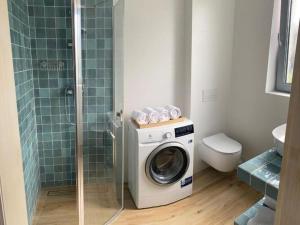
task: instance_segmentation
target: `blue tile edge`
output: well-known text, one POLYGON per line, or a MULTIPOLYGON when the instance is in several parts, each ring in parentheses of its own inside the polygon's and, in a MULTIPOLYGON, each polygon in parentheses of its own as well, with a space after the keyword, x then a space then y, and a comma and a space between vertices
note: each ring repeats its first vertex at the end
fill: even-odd
POLYGON ((234 224, 235 225, 247 225, 248 221, 256 215, 256 213, 257 209, 263 206, 264 199, 262 199, 248 209, 238 217, 235 219, 234 224))
POLYGON ((237 175, 239 179, 263 194, 268 196, 276 200, 277 198, 279 186, 280 177, 281 161, 282 159, 274 149, 270 149, 240 165, 237 170, 237 175))

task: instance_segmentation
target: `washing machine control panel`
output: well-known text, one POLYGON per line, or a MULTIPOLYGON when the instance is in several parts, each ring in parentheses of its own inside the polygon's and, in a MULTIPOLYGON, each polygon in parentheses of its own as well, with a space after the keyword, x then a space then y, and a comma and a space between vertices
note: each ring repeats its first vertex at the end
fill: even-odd
POLYGON ((193 125, 189 125, 187 126, 176 128, 175 129, 175 136, 176 138, 179 137, 187 135, 194 133, 194 127, 193 125))
POLYGON ((164 133, 162 132, 146 132, 148 133, 144 133, 140 135, 140 143, 146 144, 149 143, 161 142, 164 138, 164 133))
POLYGON ((170 132, 168 132, 164 134, 164 138, 167 139, 173 138, 172 137, 172 133, 170 132))
POLYGON ((174 140, 175 142, 175 138, 176 138, 188 135, 194 133, 194 128, 193 124, 187 124, 189 125, 177 126, 165 126, 146 129, 137 129, 138 131, 138 142, 141 144, 160 143, 164 141, 169 141, 174 140))

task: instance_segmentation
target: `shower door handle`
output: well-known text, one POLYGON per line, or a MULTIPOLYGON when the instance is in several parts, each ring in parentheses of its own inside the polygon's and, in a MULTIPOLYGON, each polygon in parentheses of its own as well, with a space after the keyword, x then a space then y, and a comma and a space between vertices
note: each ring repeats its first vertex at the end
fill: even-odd
POLYGON ((116 112, 116 116, 119 117, 121 117, 123 113, 123 112, 122 108, 119 112, 116 112))
POLYGON ((115 164, 116 158, 115 160, 116 154, 116 137, 113 133, 113 132, 109 130, 109 133, 112 139, 112 158, 113 168, 115 168, 115 164))
POLYGON ((119 118, 119 119, 122 123, 123 119, 123 110, 122 109, 118 112, 116 112, 116 117, 119 118))
POLYGON ((112 139, 115 140, 116 138, 114 134, 110 131, 109 132, 109 133, 112 139))

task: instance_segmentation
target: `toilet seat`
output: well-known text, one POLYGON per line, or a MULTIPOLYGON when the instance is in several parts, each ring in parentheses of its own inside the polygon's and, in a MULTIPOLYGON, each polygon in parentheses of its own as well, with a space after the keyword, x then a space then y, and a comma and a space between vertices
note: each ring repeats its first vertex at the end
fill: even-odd
POLYGON ((220 153, 227 154, 234 154, 240 152, 241 152, 242 148, 241 144, 225 135, 224 133, 220 133, 203 139, 203 144, 204 144, 208 147, 220 153))
POLYGON ((199 151, 199 155, 202 161, 203 161, 217 170, 223 172, 229 172, 234 170, 237 166, 241 158, 242 150, 242 145, 236 141, 230 138, 223 133, 221 133, 205 138, 200 142, 199 151))

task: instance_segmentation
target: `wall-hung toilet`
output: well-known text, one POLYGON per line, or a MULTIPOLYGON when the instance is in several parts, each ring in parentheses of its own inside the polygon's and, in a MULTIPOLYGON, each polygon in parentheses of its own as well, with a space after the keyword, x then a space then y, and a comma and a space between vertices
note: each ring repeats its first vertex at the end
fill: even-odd
POLYGON ((241 158, 242 148, 241 144, 222 133, 218 134, 204 138, 201 143, 199 148, 200 154, 201 159, 209 165, 218 170, 222 172, 230 172, 236 168, 241 158))

